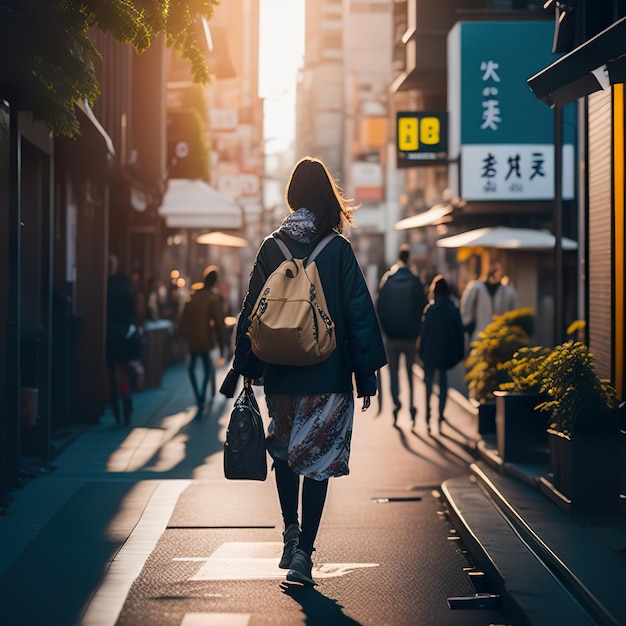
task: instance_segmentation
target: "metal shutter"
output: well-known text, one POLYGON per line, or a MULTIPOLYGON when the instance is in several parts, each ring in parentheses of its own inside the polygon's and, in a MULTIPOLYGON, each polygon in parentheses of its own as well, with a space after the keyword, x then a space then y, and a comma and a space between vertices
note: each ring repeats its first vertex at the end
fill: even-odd
POLYGON ((612 378, 612 349, 613 337, 612 308, 612 256, 612 128, 612 93, 610 89, 589 95, 589 156, 588 161, 589 183, 588 272, 589 314, 589 347, 593 354, 598 375, 602 378, 612 378))

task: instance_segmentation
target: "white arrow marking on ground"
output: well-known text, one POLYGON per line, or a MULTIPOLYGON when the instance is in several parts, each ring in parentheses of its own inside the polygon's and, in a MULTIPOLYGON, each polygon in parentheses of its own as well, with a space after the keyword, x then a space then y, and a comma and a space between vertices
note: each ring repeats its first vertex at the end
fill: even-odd
MULTIPOLYGON (((283 544, 276 542, 225 542, 209 557, 174 558, 173 561, 201 562, 203 564, 193 577, 187 579, 195 581, 218 580, 248 580, 271 579, 284 579, 287 571, 278 568, 277 564, 282 552, 283 544)), ((377 567, 378 563, 326 563, 313 566, 313 578, 328 578, 346 575, 356 569, 362 568, 377 567)))

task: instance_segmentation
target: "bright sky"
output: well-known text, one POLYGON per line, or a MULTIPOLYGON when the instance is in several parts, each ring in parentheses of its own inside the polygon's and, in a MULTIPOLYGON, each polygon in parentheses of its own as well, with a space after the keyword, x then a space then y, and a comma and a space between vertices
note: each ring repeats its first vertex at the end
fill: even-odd
POLYGON ((259 56, 260 88, 260 96, 265 99, 265 132, 267 153, 277 153, 288 149, 293 139, 295 128, 295 93, 298 68, 302 66, 304 51, 304 0, 260 0, 260 52, 259 56))

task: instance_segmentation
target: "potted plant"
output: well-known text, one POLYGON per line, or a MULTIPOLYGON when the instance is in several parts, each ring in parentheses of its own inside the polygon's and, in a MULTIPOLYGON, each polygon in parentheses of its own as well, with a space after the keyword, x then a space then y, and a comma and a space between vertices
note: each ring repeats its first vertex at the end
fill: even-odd
POLYGON ((471 348, 465 363, 466 370, 465 381, 467 382, 470 400, 478 407, 479 431, 482 435, 495 432, 495 399, 494 392, 499 389, 500 385, 508 380, 506 371, 501 368, 501 364, 509 360, 518 349, 527 345, 532 334, 534 322, 534 311, 529 308, 521 308, 494 317, 494 321, 487 326, 471 344, 471 348))
POLYGON ((618 402, 615 389, 606 381, 600 380, 594 368, 593 356, 585 344, 578 341, 569 341, 554 348, 541 364, 538 375, 541 380, 540 391, 549 398, 539 405, 538 409, 549 413, 548 428, 552 474, 551 482, 543 477, 542 484, 564 509, 574 512, 613 509, 619 504, 619 430, 616 411, 618 402))
POLYGON ((540 367, 551 351, 543 346, 523 347, 516 351, 510 359, 499 366, 507 381, 500 384, 500 389, 494 392, 496 399, 496 438, 498 454, 504 462, 546 463, 548 459, 548 440, 544 416, 534 409, 546 398, 540 391, 540 367))

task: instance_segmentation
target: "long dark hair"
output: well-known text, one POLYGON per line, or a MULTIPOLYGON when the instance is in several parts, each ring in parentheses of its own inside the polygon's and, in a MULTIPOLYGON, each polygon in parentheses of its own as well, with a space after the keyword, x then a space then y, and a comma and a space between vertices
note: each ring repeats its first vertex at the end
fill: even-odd
POLYGON ((428 297, 430 301, 436 301, 442 298, 450 297, 450 293, 449 286, 446 280, 442 274, 437 274, 432 280, 430 284, 428 297))
POLYGON ((287 185, 285 195, 287 205, 292 212, 304 207, 311 211, 316 217, 316 222, 317 231, 321 234, 333 229, 340 233, 343 232, 344 223, 354 226, 352 212, 356 207, 350 206, 351 200, 344 197, 341 189, 332 177, 323 162, 319 159, 307 156, 303 158, 294 166, 287 185))

